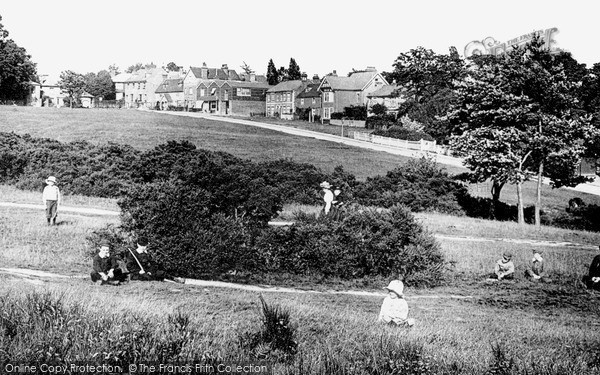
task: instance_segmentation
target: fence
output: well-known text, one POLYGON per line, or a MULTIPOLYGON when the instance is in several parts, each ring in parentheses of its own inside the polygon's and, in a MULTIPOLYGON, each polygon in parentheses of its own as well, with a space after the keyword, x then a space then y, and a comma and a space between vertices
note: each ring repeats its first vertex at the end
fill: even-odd
POLYGON ((353 132, 353 138, 357 140, 365 141, 377 144, 380 144, 389 146, 421 151, 430 152, 443 155, 451 155, 451 151, 446 147, 437 145, 436 141, 427 141, 422 139, 419 141, 410 141, 374 135, 363 132, 353 132))

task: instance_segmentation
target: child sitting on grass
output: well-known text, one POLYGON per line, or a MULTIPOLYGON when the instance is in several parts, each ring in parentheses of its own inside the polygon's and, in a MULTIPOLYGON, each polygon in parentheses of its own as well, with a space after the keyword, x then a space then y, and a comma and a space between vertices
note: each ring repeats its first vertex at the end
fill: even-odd
POLYGON ((388 291, 388 296, 386 296, 382 304, 378 320, 386 323, 392 325, 409 327, 414 325, 414 319, 408 318, 408 305, 406 301, 403 297, 403 289, 404 287, 402 281, 393 279, 385 289, 388 291))
POLYGON ((502 258, 497 261, 495 265, 494 273, 490 275, 490 280, 513 280, 514 278, 515 267, 512 261, 512 254, 508 252, 505 252, 502 258))
POLYGON ((110 247, 108 242, 102 242, 100 245, 98 254, 93 259, 93 270, 91 273, 91 281, 98 284, 103 284, 118 285, 124 280, 124 276, 120 268, 119 269, 118 259, 110 255, 110 247))

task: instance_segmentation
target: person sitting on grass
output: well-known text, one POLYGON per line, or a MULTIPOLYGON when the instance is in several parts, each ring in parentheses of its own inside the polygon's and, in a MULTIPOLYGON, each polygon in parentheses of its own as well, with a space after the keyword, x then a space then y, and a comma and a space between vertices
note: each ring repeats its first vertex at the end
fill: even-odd
POLYGON ((582 283, 589 289, 600 291, 600 253, 594 257, 590 266, 588 274, 582 278, 582 283))
POLYGON ((140 237, 137 241, 137 248, 134 250, 129 249, 129 250, 126 256, 126 266, 129 272, 129 279, 133 280, 150 281, 162 281, 166 280, 181 283, 186 281, 182 278, 170 276, 155 263, 150 256, 147 250, 148 244, 148 240, 144 237, 140 237))
POLYGON ((545 261, 542 257, 542 251, 533 249, 533 258, 529 263, 528 267, 525 271, 525 277, 531 281, 540 282, 550 283, 551 281, 547 276, 544 270, 544 265, 545 261))
POLYGON ((119 285, 125 278, 119 266, 117 258, 110 255, 110 246, 108 242, 101 242, 98 254, 93 259, 93 270, 90 275, 93 283, 101 284, 119 285))
POLYGON ((378 320, 390 325, 401 326, 405 326, 409 327, 414 325, 414 319, 408 318, 408 313, 409 311, 407 302, 403 297, 403 290, 404 286, 401 280, 392 280, 385 289, 388 291, 388 296, 386 296, 382 304, 378 320))
POLYGON ((502 255, 504 256, 496 262, 494 272, 490 277, 491 279, 498 280, 510 280, 514 279, 515 268, 514 264, 511 260, 512 258, 512 254, 506 252, 502 255))

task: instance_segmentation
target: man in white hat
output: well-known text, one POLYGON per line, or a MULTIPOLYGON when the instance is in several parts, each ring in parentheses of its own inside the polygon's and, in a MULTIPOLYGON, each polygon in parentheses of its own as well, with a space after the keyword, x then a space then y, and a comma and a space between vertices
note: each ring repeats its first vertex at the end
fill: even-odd
POLYGON ((409 311, 407 302, 403 297, 403 290, 404 286, 401 280, 392 280, 385 289, 388 291, 388 296, 386 296, 382 304, 378 320, 390 324, 400 326, 414 326, 414 319, 408 318, 408 313, 409 311))
POLYGON ((46 207, 46 216, 48 225, 56 224, 56 219, 58 207, 60 203, 61 197, 59 188, 56 185, 57 182, 55 176, 49 176, 46 181, 46 186, 43 191, 43 202, 46 207))
POLYGON ((323 190, 324 193, 324 197, 323 197, 325 205, 323 210, 326 215, 330 212, 332 204, 334 200, 334 195, 332 191, 331 190, 331 185, 326 181, 325 181, 320 184, 320 186, 323 190))

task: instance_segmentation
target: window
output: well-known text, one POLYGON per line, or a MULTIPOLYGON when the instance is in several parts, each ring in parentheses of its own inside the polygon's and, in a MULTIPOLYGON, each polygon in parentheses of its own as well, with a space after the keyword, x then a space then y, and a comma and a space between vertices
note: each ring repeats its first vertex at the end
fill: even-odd
POLYGON ((300 104, 303 105, 305 104, 304 101, 303 97, 300 101, 300 104))
POLYGON ((212 88, 210 94, 211 95, 215 95, 216 89, 217 88, 212 88))
POLYGON ((331 118, 331 114, 332 108, 326 108, 328 107, 324 108, 323 109, 323 119, 329 119, 331 118))
POLYGON ((329 103, 334 102, 334 93, 332 92, 324 92, 323 97, 324 102, 325 102, 329 103))
POLYGON ((314 98, 312 98, 312 103, 313 105, 316 104, 316 99, 314 98))
POLYGON ((206 90, 205 88, 201 88, 200 91, 200 96, 205 96, 206 94, 206 90))
POLYGON ((226 90, 224 91, 224 95, 223 99, 224 101, 228 101, 229 99, 229 94, 228 90, 226 90))
POLYGON ((146 85, 144 82, 142 88, 144 90, 146 89, 146 85))
POLYGON ((237 88, 237 96, 241 96, 250 97, 251 95, 251 90, 248 88, 237 88))

